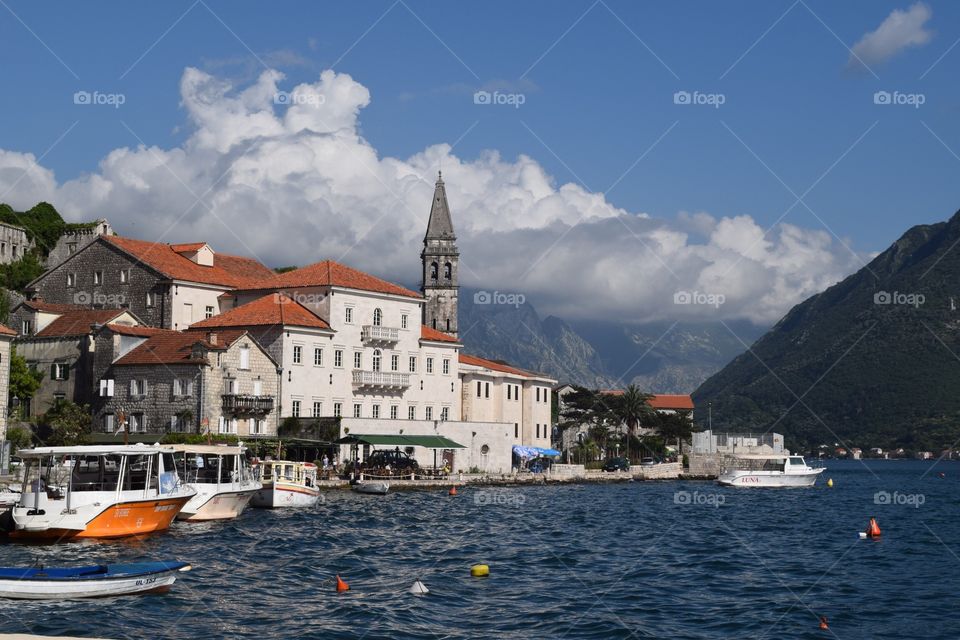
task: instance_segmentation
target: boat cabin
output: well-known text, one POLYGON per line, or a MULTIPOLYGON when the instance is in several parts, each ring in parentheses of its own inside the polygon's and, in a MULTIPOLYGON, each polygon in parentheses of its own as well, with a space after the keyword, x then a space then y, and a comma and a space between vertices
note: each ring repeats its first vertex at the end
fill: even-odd
POLYGON ((260 462, 257 468, 260 475, 258 479, 265 484, 273 481, 290 483, 308 487, 317 487, 317 468, 315 464, 306 462, 266 460, 260 462))

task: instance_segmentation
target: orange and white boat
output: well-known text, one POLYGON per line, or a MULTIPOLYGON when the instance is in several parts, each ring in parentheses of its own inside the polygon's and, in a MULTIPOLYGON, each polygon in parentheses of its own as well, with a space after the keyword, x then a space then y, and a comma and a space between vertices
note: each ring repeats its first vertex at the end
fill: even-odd
POLYGON ((175 466, 172 448, 162 445, 124 445, 49 447, 22 450, 17 453, 24 461, 24 477, 20 498, 11 513, 14 527, 9 536, 25 539, 117 538, 165 530, 197 491, 181 482, 175 466))

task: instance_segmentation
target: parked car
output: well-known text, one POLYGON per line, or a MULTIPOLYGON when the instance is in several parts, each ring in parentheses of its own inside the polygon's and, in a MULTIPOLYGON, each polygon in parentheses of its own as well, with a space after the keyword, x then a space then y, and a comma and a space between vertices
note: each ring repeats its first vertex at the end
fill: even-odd
POLYGON ((622 471, 629 471, 630 465, 629 461, 625 458, 621 457, 607 459, 603 467, 603 471, 607 472, 622 471))
POLYGON ((415 472, 419 469, 418 463, 405 452, 397 450, 377 450, 372 452, 364 462, 363 465, 365 469, 385 469, 388 465, 393 474, 415 472))
POLYGON ((649 457, 645 457, 641 459, 641 466, 653 466, 658 463, 655 458, 649 457))

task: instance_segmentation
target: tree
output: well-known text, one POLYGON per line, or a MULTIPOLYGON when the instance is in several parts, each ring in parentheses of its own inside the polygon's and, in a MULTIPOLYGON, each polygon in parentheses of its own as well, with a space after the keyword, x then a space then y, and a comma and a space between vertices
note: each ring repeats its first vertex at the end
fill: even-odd
POLYGON ((11 348, 10 363, 9 391, 11 399, 18 398, 21 404, 16 409, 21 412, 23 403, 33 397, 40 385, 43 376, 42 372, 31 369, 24 358, 16 353, 15 348, 11 348))
POLYGON ((648 402, 651 396, 640 391, 636 385, 631 384, 620 396, 609 396, 613 412, 619 424, 626 424, 627 430, 626 458, 630 459, 630 438, 635 437, 637 430, 641 424, 647 422, 654 413, 648 402))
POLYGON ((29 447, 31 445, 33 436, 29 429, 21 427, 11 427, 7 430, 6 439, 11 444, 11 452, 15 453, 17 450, 29 447))
POLYGON ((50 446, 70 446, 84 444, 92 429, 92 421, 89 405, 78 405, 71 401, 59 401, 39 419, 41 438, 50 446))
POLYGON ((558 426, 561 430, 586 428, 588 438, 599 445, 601 450, 605 449, 609 433, 609 425, 613 423, 616 418, 612 410, 609 396, 582 387, 576 386, 573 391, 563 396, 563 407, 559 414, 558 426))

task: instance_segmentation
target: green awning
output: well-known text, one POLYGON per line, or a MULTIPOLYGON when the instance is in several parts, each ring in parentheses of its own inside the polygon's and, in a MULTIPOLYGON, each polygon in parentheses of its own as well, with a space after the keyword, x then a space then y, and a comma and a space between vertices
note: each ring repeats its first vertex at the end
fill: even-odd
POLYGON ((437 435, 408 435, 378 434, 366 435, 350 434, 335 441, 336 444, 361 444, 387 446, 418 446, 431 449, 444 449, 467 448, 445 437, 437 435))

